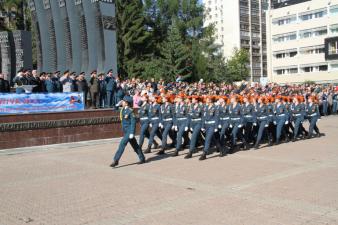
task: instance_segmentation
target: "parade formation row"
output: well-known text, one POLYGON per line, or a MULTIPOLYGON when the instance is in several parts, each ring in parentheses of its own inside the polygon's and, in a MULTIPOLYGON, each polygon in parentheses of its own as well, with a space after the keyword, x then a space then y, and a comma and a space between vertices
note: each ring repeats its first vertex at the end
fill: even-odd
POLYGON ((131 105, 133 101, 129 96, 125 96, 122 102, 121 119, 124 136, 114 157, 112 167, 117 166, 127 144, 129 141, 138 155, 141 163, 145 162, 144 153, 150 153, 152 148, 159 148, 159 144, 155 140, 156 135, 161 141, 159 155, 165 154, 168 149, 175 148, 173 156, 178 156, 180 151, 188 147, 189 151, 185 158, 190 159, 198 148, 203 146, 203 152, 198 160, 205 160, 214 146, 222 157, 242 149, 247 150, 251 148, 258 149, 263 142, 267 142, 269 146, 276 145, 286 142, 322 136, 317 126, 317 122, 320 117, 319 108, 316 96, 310 96, 306 99, 302 96, 259 96, 251 95, 243 96, 239 95, 225 96, 186 96, 182 93, 177 95, 171 95, 151 96, 143 95, 138 103, 140 107, 138 111, 141 128, 139 142, 134 138, 136 121, 131 105), (148 146, 143 153, 142 148, 145 138, 148 138, 148 146), (308 129, 304 128, 303 121, 309 121, 308 129), (171 143, 167 143, 170 137, 171 143))

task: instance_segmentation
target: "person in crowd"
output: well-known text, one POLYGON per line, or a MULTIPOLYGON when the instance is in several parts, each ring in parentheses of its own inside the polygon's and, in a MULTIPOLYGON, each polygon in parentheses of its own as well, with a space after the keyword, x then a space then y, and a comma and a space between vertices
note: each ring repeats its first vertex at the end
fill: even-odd
POLYGON ((85 78, 85 73, 83 72, 81 72, 77 78, 76 80, 76 84, 78 91, 78 92, 82 92, 83 94, 83 95, 85 106, 87 106, 87 102, 88 92, 89 89, 88 84, 85 78))
POLYGON ((104 108, 108 106, 107 99, 107 95, 106 87, 107 89, 107 84, 105 80, 104 75, 103 73, 102 73, 98 75, 99 92, 99 108, 104 108))
POLYGON ((10 93, 10 85, 8 81, 4 79, 4 77, 5 79, 4 74, 0 73, 0 93, 10 93))
POLYGON ((91 77, 89 83, 89 88, 91 100, 91 108, 94 109, 98 108, 99 100, 99 81, 97 77, 97 71, 95 70, 91 72, 91 77))

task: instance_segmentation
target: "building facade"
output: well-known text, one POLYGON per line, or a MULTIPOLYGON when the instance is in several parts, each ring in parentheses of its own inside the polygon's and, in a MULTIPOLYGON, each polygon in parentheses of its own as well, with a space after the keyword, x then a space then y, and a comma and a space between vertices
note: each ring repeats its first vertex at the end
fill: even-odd
POLYGON ((204 22, 205 26, 211 24, 215 24, 215 32, 216 44, 220 44, 223 55, 227 58, 232 55, 234 48, 242 48, 248 50, 250 57, 250 63, 249 67, 250 71, 250 75, 249 80, 259 82, 261 77, 267 77, 266 38, 266 11, 268 8, 268 0, 204 0, 205 10, 205 20, 204 22))
POLYGON ((312 81, 324 83, 338 82, 338 0, 273 0, 267 17, 268 67, 268 76, 270 81, 280 83, 301 83, 307 81, 312 81))
POLYGON ((71 70, 77 73, 84 72, 88 75, 91 71, 96 70, 99 72, 106 72, 112 68, 116 74, 117 68, 117 52, 116 29, 115 6, 115 0, 29 0, 29 7, 32 13, 32 24, 36 31, 36 38, 38 71, 42 71, 47 72, 71 70))

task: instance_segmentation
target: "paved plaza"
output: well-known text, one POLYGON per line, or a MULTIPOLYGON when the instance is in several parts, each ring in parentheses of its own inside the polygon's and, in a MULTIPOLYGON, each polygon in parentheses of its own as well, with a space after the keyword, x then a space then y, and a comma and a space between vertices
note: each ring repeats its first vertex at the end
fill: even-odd
POLYGON ((40 225, 118 225, 122 224, 131 225, 242 225, 338 225, 338 116, 330 116, 319 121, 319 127, 326 136, 319 138, 263 148, 257 151, 252 150, 239 152, 220 159, 217 154, 210 155, 208 160, 201 162, 197 160, 200 153, 190 160, 185 160, 182 154, 175 158, 167 156, 159 157, 153 153, 146 155, 150 162, 143 165, 137 165, 137 155, 128 147, 120 162, 119 168, 114 169, 110 168, 111 158, 117 147, 118 140, 107 140, 8 150, 0 150, 0 225, 15 225, 19 224, 40 225))

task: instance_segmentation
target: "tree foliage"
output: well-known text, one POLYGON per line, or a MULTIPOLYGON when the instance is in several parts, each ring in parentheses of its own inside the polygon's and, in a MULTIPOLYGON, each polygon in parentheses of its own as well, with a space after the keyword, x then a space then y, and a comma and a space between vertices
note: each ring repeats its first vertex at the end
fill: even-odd
POLYGON ((248 77, 250 72, 249 69, 248 64, 250 63, 248 50, 243 49, 239 49, 235 48, 233 52, 233 56, 229 58, 227 62, 227 80, 232 82, 233 81, 239 81, 244 80, 248 77))

